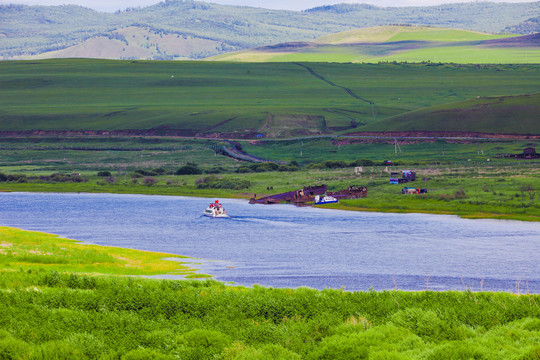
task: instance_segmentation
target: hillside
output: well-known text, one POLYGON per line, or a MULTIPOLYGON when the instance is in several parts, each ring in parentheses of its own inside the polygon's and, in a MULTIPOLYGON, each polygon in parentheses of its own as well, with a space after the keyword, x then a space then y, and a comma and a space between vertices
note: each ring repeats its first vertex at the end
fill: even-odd
POLYGON ((456 111, 473 101, 505 96, 501 106, 483 116, 487 121, 477 122, 477 106, 470 120, 459 123, 460 131, 540 133, 538 126, 538 96, 518 97, 525 94, 539 94, 540 65, 485 65, 431 64, 252 63, 82 60, 59 59, 36 61, 5 61, 0 68, 0 132, 39 133, 43 132, 85 134, 110 133, 215 137, 254 138, 259 134, 269 137, 288 137, 374 130, 398 130, 403 128, 401 118, 415 120, 418 130, 431 130, 434 126, 443 130, 456 111), (430 112, 441 109, 446 110, 436 123, 431 120, 430 112), (521 99, 525 103, 517 106, 510 99, 521 99), (508 121, 496 120, 506 111, 508 121))
POLYGON ((194 1, 168 0, 156 5, 138 9, 131 9, 113 14, 98 12, 78 6, 38 6, 6 5, 0 6, 0 58, 6 59, 23 58, 38 55, 42 57, 102 57, 122 59, 175 59, 188 58, 195 59, 232 51, 291 41, 312 41, 322 36, 357 28, 393 24, 407 24, 457 28, 496 33, 510 28, 519 33, 519 25, 540 15, 540 3, 486 3, 482 2, 423 7, 382 8, 360 4, 352 5, 337 5, 302 11, 280 11, 257 8, 218 5, 194 1), (174 41, 170 38, 183 38, 189 42, 174 41))
POLYGON ((540 123, 537 118, 540 113, 540 93, 531 95, 486 97, 480 97, 465 101, 430 107, 389 118, 366 126, 361 130, 366 131, 383 131, 390 129, 397 131, 444 131, 451 132, 460 131, 483 132, 487 129, 498 129, 499 133, 514 134, 540 134, 540 123))
POLYGON ((283 43, 225 54, 210 58, 209 60, 275 62, 302 61, 319 62, 323 61, 336 62, 426 62, 467 63, 540 63, 540 37, 536 34, 523 36, 513 35, 498 35, 457 29, 408 26, 381 26, 353 30, 327 35, 310 42, 283 43))

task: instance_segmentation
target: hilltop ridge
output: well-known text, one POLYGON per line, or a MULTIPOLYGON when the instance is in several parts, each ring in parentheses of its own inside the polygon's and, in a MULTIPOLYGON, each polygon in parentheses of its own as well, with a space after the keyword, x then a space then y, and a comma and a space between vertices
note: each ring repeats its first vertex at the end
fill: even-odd
POLYGON ((326 35, 310 42, 293 42, 277 44, 229 53, 209 58, 209 60, 251 62, 289 62, 293 61, 373 63, 378 62, 432 62, 457 63, 540 63, 540 35, 492 34, 482 32, 458 29, 418 26, 390 25, 357 29, 326 35))
POLYGON ((465 3, 424 7, 383 8, 359 4, 337 5, 312 9, 300 12, 235 6, 227 6, 188 0, 184 1, 167 1, 141 9, 129 9, 112 14, 104 13, 74 5, 48 6, 0 5, 0 59, 24 59, 34 56, 45 58, 58 57, 96 57, 120 59, 196 59, 249 48, 292 41, 309 42, 322 36, 357 28, 403 23, 498 33, 507 29, 519 33, 523 23, 540 16, 540 3, 465 3), (100 54, 97 48, 106 50, 100 54))

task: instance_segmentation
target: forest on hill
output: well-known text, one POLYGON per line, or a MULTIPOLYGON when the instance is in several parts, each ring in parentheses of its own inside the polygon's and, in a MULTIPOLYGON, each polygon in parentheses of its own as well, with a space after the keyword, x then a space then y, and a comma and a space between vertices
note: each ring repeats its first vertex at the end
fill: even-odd
POLYGON ((196 59, 242 49, 290 41, 310 41, 324 35, 362 27, 395 24, 406 24, 456 28, 494 33, 509 32, 524 34, 536 31, 534 25, 540 15, 540 2, 530 3, 500 3, 476 2, 424 7, 389 7, 385 8, 360 4, 344 4, 314 8, 306 11, 290 11, 220 5, 189 0, 185 1, 168 0, 153 6, 128 9, 113 14, 100 12, 74 5, 50 6, 0 5, 0 59, 19 59, 46 53, 53 57, 99 57, 127 59, 176 59, 187 58, 196 59), (66 49, 82 45, 87 51, 64 54, 49 53, 66 49), (98 50, 106 47, 115 48, 114 54, 100 54, 98 50))

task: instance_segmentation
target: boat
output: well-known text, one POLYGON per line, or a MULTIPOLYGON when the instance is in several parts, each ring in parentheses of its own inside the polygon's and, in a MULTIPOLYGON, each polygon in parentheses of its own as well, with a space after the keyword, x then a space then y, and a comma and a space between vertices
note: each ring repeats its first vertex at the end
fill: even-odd
POLYGON ((225 210, 222 205, 218 202, 220 201, 216 199, 214 203, 210 203, 208 207, 205 209, 203 214, 206 216, 213 217, 228 217, 228 216, 225 210))
POLYGON ((332 203, 337 203, 338 201, 338 199, 332 196, 327 195, 323 195, 322 197, 318 195, 316 195, 314 199, 314 204, 317 205, 332 203))

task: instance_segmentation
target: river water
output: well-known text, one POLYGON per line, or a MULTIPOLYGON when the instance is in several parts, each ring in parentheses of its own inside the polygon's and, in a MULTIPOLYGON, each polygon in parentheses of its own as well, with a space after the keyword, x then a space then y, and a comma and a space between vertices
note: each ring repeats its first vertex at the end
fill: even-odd
POLYGON ((394 214, 353 212, 287 205, 252 205, 244 200, 221 200, 231 218, 206 218, 201 213, 213 199, 165 196, 95 194, 20 193, 0 193, 0 225, 52 233, 88 243, 163 252, 196 258, 194 266, 222 281, 249 286, 256 284, 275 287, 343 288, 347 290, 391 289, 408 290, 479 290, 540 293, 540 224, 514 221, 461 219, 454 216, 415 214, 394 214))

